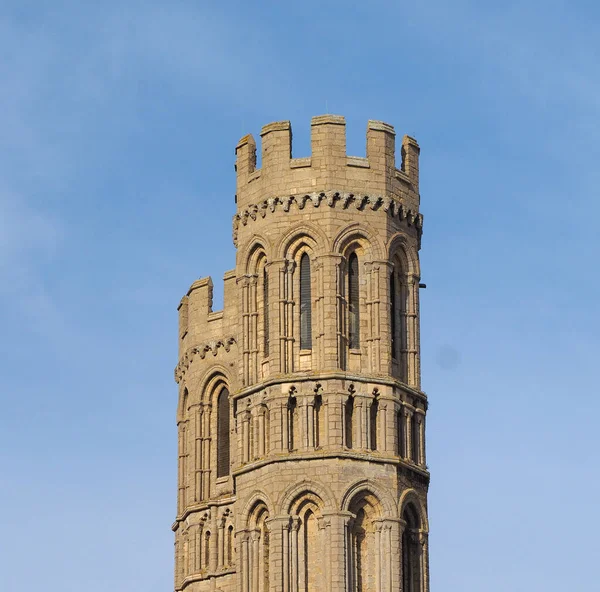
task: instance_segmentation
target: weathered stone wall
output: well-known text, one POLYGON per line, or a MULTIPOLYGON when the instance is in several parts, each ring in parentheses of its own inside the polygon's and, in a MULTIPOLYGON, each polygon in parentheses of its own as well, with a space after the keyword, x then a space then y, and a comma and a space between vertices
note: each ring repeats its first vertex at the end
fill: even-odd
POLYGON ((418 209, 418 144, 406 135, 402 143, 403 163, 396 169, 394 128, 382 122, 368 122, 366 159, 346 156, 344 119, 336 115, 312 118, 312 156, 292 160, 290 122, 275 122, 262 129, 262 169, 256 169, 256 144, 251 136, 244 137, 236 148, 237 189, 233 236, 237 250, 235 270, 225 274, 224 311, 212 312, 212 279, 196 280, 179 306, 179 361, 174 373, 180 389, 177 419, 179 434, 178 511, 174 525, 176 554, 175 589, 188 591, 291 592, 324 590, 375 592, 428 592, 427 512, 426 495, 429 479, 425 455, 426 396, 420 390, 419 337, 419 252, 423 221, 418 209), (348 268, 351 255, 357 260, 357 273, 348 268))

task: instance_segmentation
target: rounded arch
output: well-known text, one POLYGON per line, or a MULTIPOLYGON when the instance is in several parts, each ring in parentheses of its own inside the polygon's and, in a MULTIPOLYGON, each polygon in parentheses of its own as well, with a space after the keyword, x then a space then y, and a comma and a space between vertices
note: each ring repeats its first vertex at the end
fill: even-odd
POLYGON ((419 519, 419 528, 425 532, 429 532, 429 527, 426 509, 416 490, 412 489, 408 489, 403 491, 398 503, 398 512, 401 519, 403 517, 405 510, 413 511, 419 519))
POLYGON ((240 522, 237 527, 240 529, 245 529, 248 525, 253 515, 258 507, 264 506, 268 512, 270 516, 274 516, 273 505, 268 495, 264 491, 259 489, 254 492, 252 496, 248 499, 240 516, 240 522))
POLYGON ((232 382, 227 369, 221 365, 215 365, 208 369, 198 381, 198 386, 197 390, 200 394, 200 402, 207 403, 215 403, 219 393, 224 386, 232 393, 232 382))
POLYGON ((389 239, 387 246, 388 259, 392 262, 395 257, 399 259, 402 268, 405 272, 417 277, 420 277, 420 269, 419 260, 417 255, 413 248, 409 243, 405 234, 401 233, 396 233, 389 239))
POLYGON ((338 233, 333 242, 333 252, 346 256, 358 247, 363 251, 363 257, 367 260, 374 260, 381 259, 385 250, 384 246, 379 236, 369 225, 364 222, 354 222, 343 229, 338 233))
POLYGON ((185 421, 187 413, 189 408, 190 402, 189 391, 187 386, 182 385, 183 387, 180 392, 179 398, 179 402, 177 412, 177 423, 185 421))
POLYGON ((311 252, 313 256, 330 251, 330 242, 327 236, 318 226, 306 222, 296 227, 281 238, 276 250, 278 258, 298 259, 303 247, 311 252))
POLYGON ((262 259, 269 260, 269 256, 271 251, 271 245, 269 241, 260 235, 255 234, 250 239, 244 249, 240 252, 238 252, 239 259, 243 264, 243 269, 246 274, 254 274, 258 272, 262 259))
POLYGON ((379 502, 382 512, 382 517, 389 518, 398 518, 398 510, 391 495, 377 485, 372 480, 368 479, 359 481, 348 488, 342 498, 340 508, 343 511, 351 511, 351 507, 360 499, 364 499, 368 497, 371 501, 373 497, 379 502))
POLYGON ((336 504, 334 495, 331 489, 325 485, 308 480, 304 480, 291 486, 283 492, 276 504, 277 511, 281 514, 290 514, 297 503, 301 502, 303 498, 310 499, 319 500, 321 504, 321 512, 328 512, 335 511, 336 504))

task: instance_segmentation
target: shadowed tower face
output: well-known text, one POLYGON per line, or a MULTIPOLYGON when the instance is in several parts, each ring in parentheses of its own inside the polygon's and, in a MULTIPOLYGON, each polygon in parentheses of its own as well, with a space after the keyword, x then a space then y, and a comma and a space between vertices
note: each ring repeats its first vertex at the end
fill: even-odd
POLYGON ((419 314, 419 253, 423 221, 419 209, 419 146, 408 135, 402 139, 402 163, 395 163, 395 129, 375 120, 367 124, 367 158, 346 156, 345 119, 327 114, 311 119, 312 154, 305 158, 291 158, 291 128, 289 122, 274 122, 261 129, 262 169, 256 169, 256 142, 246 135, 236 147, 237 194, 233 230, 237 266, 224 275, 224 311, 212 311, 212 279, 195 280, 179 305, 179 361, 174 374, 179 387, 178 424, 178 504, 175 531, 175 589, 196 592, 220 590, 224 592, 429 592, 427 494, 429 479, 425 457, 425 419, 428 401, 420 388, 419 314))

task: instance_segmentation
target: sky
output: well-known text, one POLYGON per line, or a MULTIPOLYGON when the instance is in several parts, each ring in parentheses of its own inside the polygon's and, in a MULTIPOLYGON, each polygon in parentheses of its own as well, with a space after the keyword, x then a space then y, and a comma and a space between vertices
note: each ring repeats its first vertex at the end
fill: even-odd
POLYGON ((364 156, 367 119, 380 119, 417 138, 421 146, 421 204, 425 220, 421 255, 422 382, 429 397, 428 440, 431 587, 446 592, 557 592, 595 589, 600 556, 599 393, 596 374, 600 350, 599 278, 600 156, 600 7, 593 1, 342 1, 265 2, 4 0, 0 12, 0 590, 42 589, 46 592, 172 591, 173 540, 176 494, 176 423, 177 304, 193 280, 210 274, 215 282, 215 310, 222 306, 222 274, 235 266, 230 224, 235 206, 234 148, 239 138, 274 120, 292 120, 295 158, 309 155, 310 117, 327 112, 346 116, 349 154, 364 156))

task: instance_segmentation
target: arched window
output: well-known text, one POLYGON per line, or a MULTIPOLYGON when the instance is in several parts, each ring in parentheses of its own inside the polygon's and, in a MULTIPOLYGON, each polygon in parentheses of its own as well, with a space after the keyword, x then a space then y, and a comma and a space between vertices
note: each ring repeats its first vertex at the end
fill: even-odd
POLYGON ((370 409, 370 446, 371 450, 377 450, 377 419, 379 408, 379 402, 375 399, 372 403, 370 409))
POLYGON ((301 257, 300 264, 300 349, 308 350, 312 349, 312 327, 311 294, 311 283, 310 260, 308 254, 304 253, 301 257))
POLYGON ((413 413, 411 420, 411 459, 415 464, 419 464, 420 450, 420 434, 418 418, 417 414, 413 413))
POLYGON ((347 448, 353 448, 353 426, 354 404, 354 396, 349 396, 346 402, 345 407, 345 412, 344 416, 345 420, 345 444, 347 448))
POLYGON ((360 346, 360 329, 359 306, 359 271, 358 258, 356 253, 352 253, 349 258, 348 265, 348 336, 350 349, 358 349, 360 346))
POLYGON ((298 416, 297 409, 297 402, 296 397, 290 396, 288 400, 287 409, 288 442, 288 450, 290 451, 294 450, 296 444, 295 439, 297 436, 297 427, 296 425, 298 420, 297 417, 298 416))
POLYGON ((417 513, 411 506, 407 506, 404 511, 402 517, 405 523, 402 538, 402 568, 403 592, 422 592, 421 580, 422 580, 420 567, 421 563, 421 546, 419 542, 419 532, 420 522, 417 513))
POLYGON ((266 266, 263 269, 263 343, 264 355, 267 356, 269 355, 269 317, 268 278, 268 274, 266 266))
POLYGON ((386 555, 376 534, 376 527, 375 522, 380 516, 380 503, 372 494, 361 495, 350 505, 349 510, 355 516, 348 522, 346 552, 348 585, 347 589, 351 592, 376 592, 376 590, 387 590, 382 572, 382 564, 378 574, 376 557, 380 557, 384 562, 389 562, 389 556, 386 555), (377 578, 382 578, 381 587, 377 584, 377 578))
POLYGON ((204 568, 209 570, 210 566, 210 543, 211 533, 206 530, 204 538, 204 568))
POLYGON ((406 435, 406 420, 404 414, 401 409, 397 414, 397 452, 400 457, 406 459, 407 455, 406 452, 407 448, 406 435))
POLYGON ((321 431, 323 427, 322 424, 323 404, 322 395, 316 394, 314 401, 314 420, 313 424, 314 432, 314 444, 315 448, 320 448, 322 441, 321 431))
POLYGON ((408 297, 409 293, 406 272, 406 264, 398 254, 393 259, 393 267, 389 282, 389 296, 391 353, 393 372, 395 376, 405 383, 410 379, 408 370, 409 364, 408 315, 408 297))
POLYGON ((229 475, 230 469, 230 415, 229 392, 227 388, 223 388, 218 396, 217 411, 217 478, 229 475))
POLYGON ((233 532, 233 527, 234 526, 230 525, 227 530, 227 546, 226 544, 227 554, 226 560, 227 562, 227 566, 231 567, 233 564, 233 553, 234 549, 233 540, 234 536, 233 532))
POLYGON ((244 570, 242 588, 250 592, 267 592, 269 588, 270 557, 269 538, 269 513, 264 504, 259 503, 250 516, 247 527, 249 536, 242 544, 242 564, 241 569, 244 570))
POLYGON ((391 328, 390 326, 391 338, 391 355, 393 360, 398 360, 398 354, 397 349, 398 343, 396 331, 397 325, 397 313, 395 279, 395 271, 394 269, 390 275, 390 283, 389 287, 390 297, 390 320, 391 328))

